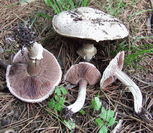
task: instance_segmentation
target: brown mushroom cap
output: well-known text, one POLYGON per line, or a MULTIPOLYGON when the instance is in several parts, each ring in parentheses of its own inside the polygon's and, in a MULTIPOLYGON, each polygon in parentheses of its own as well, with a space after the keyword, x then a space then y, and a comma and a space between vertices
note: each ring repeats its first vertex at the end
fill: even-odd
POLYGON ((81 63, 71 66, 70 68, 65 75, 64 79, 72 84, 78 84, 81 79, 83 79, 87 80, 87 81, 90 85, 94 85, 95 84, 99 81, 101 77, 101 73, 99 71, 93 64, 86 62, 79 62, 81 63))
POLYGON ((43 59, 40 60, 40 73, 36 76, 30 76, 27 71, 28 67, 29 58, 28 56, 28 52, 27 48, 24 49, 24 53, 22 56, 21 50, 16 54, 13 60, 13 64, 8 66, 7 68, 6 75, 6 79, 7 85, 11 93, 18 98, 23 101, 28 102, 40 102, 44 100, 49 97, 50 94, 52 94, 55 88, 59 83, 61 79, 62 73, 60 66, 57 61, 53 54, 52 54, 48 51, 45 49, 43 49, 43 59))

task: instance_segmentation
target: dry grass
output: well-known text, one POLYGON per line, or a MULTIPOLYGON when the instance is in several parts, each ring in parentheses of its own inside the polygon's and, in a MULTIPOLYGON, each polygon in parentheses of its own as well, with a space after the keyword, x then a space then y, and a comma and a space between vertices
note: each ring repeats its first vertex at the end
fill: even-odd
MULTIPOLYGON (((54 96, 54 94, 48 99, 40 103, 35 104, 22 102, 10 94, 7 88, 6 88, 0 92, 0 133, 4 133, 7 129, 12 129, 17 132, 32 133, 36 133, 65 132, 69 133, 70 131, 56 118, 47 111, 49 111, 57 117, 59 117, 59 114, 55 114, 52 110, 48 108, 48 100, 54 96)), ((124 119, 120 133, 129 133, 134 132, 151 133, 153 129, 153 121, 151 117, 149 121, 144 115, 145 114, 138 115, 134 113, 133 102, 133 98, 130 92, 118 80, 105 90, 100 91, 100 98, 103 102, 103 106, 107 109, 111 109, 117 112, 117 120, 124 119)), ((6 0, 8 1, 0 0, 0 17, 1 15, 0 24, 0 45, 5 49, 4 58, 11 63, 12 57, 15 53, 14 50, 18 50, 18 46, 6 40, 6 36, 11 36, 12 30, 21 23, 25 22, 25 20, 34 18, 38 12, 42 12, 50 16, 53 14, 53 10, 48 6, 43 3, 43 0, 38 0, 34 4, 32 3, 22 7, 18 4, 10 7, 4 8, 16 2, 16 0, 6 0)), ((75 52, 83 40, 80 41, 76 39, 62 37, 54 33, 51 25, 51 21, 42 17, 38 17, 34 25, 37 35, 37 41, 42 43, 44 47, 50 51, 56 56, 62 67, 63 75, 71 65, 82 61, 75 52)), ((127 19, 130 15, 142 10, 150 9, 150 5, 149 0, 135 0, 134 2, 127 0, 123 0, 124 4, 126 4, 125 8, 116 16, 123 21, 129 30, 130 36, 125 40, 130 50, 131 48, 131 42, 136 47, 153 43, 152 39, 141 39, 133 41, 138 37, 148 36, 146 21, 149 12, 140 13, 133 16, 127 21, 127 19)), ((148 53, 140 62, 134 61, 134 62, 145 69, 137 69, 133 66, 124 66, 124 71, 131 76, 131 77, 140 88, 144 98, 143 102, 144 112, 147 111, 153 118, 153 55, 148 53)), ((86 114, 77 113, 74 117, 76 125, 75 132, 80 133, 98 132, 98 128, 94 122, 98 111, 94 115, 92 111, 87 108, 91 105, 91 101, 99 92, 99 84, 95 86, 88 86, 86 102, 84 108, 86 114)), ((102 42, 96 45, 99 51, 95 58, 91 61, 102 73, 108 64, 108 62, 115 56, 111 54, 111 50, 118 52, 117 51, 114 45, 114 41, 110 42, 102 42)), ((101 9, 105 11, 110 3, 110 2, 99 0, 92 0, 89 5, 89 6, 101 9)), ((66 96, 66 100, 72 103, 77 98, 77 91, 71 88, 66 96)), ((0 68, 0 85, 5 85, 5 69, 0 68)), ((116 6, 119 2, 112 0, 114 4, 112 6, 116 6)), ((123 41, 121 40, 116 42, 119 43, 123 41)), ((107 13, 111 13, 110 9, 107 13)), ((130 54, 130 51, 125 54, 130 54)))

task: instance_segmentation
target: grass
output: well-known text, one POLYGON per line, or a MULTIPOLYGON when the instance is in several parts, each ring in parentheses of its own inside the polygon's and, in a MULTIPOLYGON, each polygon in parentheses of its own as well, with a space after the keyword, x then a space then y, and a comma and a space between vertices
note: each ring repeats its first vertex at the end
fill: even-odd
MULTIPOLYGON (((87 0, 82 0, 77 3, 72 0, 59 0, 59 2, 56 0, 44 0, 45 4, 47 4, 52 7, 55 13, 57 14, 64 10, 67 11, 75 8, 81 6, 88 6, 89 1, 87 0)), ((116 43, 116 47, 120 46, 119 47, 117 50, 117 52, 122 51, 129 51, 133 52, 137 51, 137 53, 132 53, 134 54, 128 55, 125 59, 125 64, 129 66, 131 65, 133 66, 136 64, 132 63, 130 63, 136 60, 139 61, 137 60, 141 61, 142 60, 138 57, 141 55, 145 55, 143 54, 149 53, 153 50, 152 49, 144 50, 141 48, 141 50, 137 50, 140 48, 134 49, 136 50, 130 49, 128 48, 130 47, 125 46, 125 41, 124 39, 121 43, 117 44, 116 43)), ((127 6, 132 3, 127 3, 126 3, 121 0, 116 0, 115 2, 112 0, 107 0, 109 3, 106 8, 106 11, 110 13, 113 16, 117 17, 120 13, 124 11, 127 6)), ((133 16, 141 14, 145 12, 149 12, 153 10, 151 9, 147 9, 149 10, 142 10, 134 13, 128 16, 127 21, 129 21, 133 16)), ((38 13, 32 22, 31 26, 33 25, 36 20, 38 16, 41 16, 46 18, 52 20, 53 16, 49 17, 49 16, 42 13, 38 13)), ((134 45, 132 43, 138 40, 143 38, 149 38, 147 37, 138 37, 130 43, 132 47, 134 45)), ((134 31, 133 29, 133 35, 135 32, 135 30, 137 26, 137 22, 135 25, 134 31)), ((132 2, 133 5, 135 1, 134 0, 132 2)), ((114 56, 116 53, 115 51, 114 56)), ((138 0, 136 1, 137 3, 138 1, 138 0)), ((151 38, 153 37, 148 37, 151 38)))
MULTIPOLYGON (((59 2, 56 0, 44 0, 46 4, 50 5, 54 10, 57 14, 64 10, 68 11, 69 10, 77 8, 75 7, 83 6, 87 6, 89 2, 88 0, 82 0, 77 4, 73 1, 75 0, 60 0, 60 2, 59 2)), ((119 45, 119 49, 117 49, 117 52, 125 50, 125 51, 129 51, 133 52, 137 51, 138 52, 130 55, 129 55, 125 58, 125 62, 128 66, 132 65, 132 66, 136 64, 132 63, 130 63, 136 60, 138 61, 142 60, 140 58, 138 59, 139 56, 144 54, 149 53, 153 50, 151 49, 146 50, 142 50, 144 49, 138 50, 140 48, 138 48, 134 50, 129 49, 129 47, 125 46, 125 41, 127 40, 123 40, 120 44, 116 44, 117 48, 119 45)), ((107 0, 108 4, 109 3, 106 7, 106 11, 110 13, 110 15, 117 17, 118 17, 119 14, 125 10, 125 8, 131 4, 133 5, 135 2, 139 2, 139 0, 135 1, 133 0, 132 3, 126 3, 122 0, 115 0, 115 3, 114 0, 107 0)), ((127 19, 128 22, 133 16, 146 12, 149 12, 153 10, 151 9, 147 9, 149 10, 142 10, 134 13, 130 15, 129 16, 127 19)), ((133 41, 136 41, 143 38, 143 39, 146 37, 138 37, 133 41)), ((131 46, 133 46, 133 42, 131 42, 131 46)), ((135 27, 135 29, 137 25, 136 23, 135 27)), ((146 38, 148 38, 147 36, 146 38)), ((149 38, 151 38, 150 36, 149 38)))
POLYGON ((56 0, 44 0, 45 4, 47 4, 51 6, 54 10, 56 14, 57 14, 64 10, 67 11, 73 9, 75 9, 76 7, 85 6, 83 7, 87 6, 88 0, 82 0, 78 1, 72 0, 58 0, 60 1, 56 0))
MULTIPOLYGON (((60 1, 56 0, 44 0, 45 4, 46 4, 53 8, 54 12, 57 14, 65 10, 66 11, 77 8, 77 7, 84 6, 84 7, 88 5, 88 0, 80 0, 79 2, 75 2, 75 0, 58 0, 60 1)), ((31 24, 31 28, 32 27, 36 20, 38 16, 40 16, 46 18, 50 20, 52 20, 52 19, 54 15, 54 13, 51 17, 43 13, 39 12, 40 13, 37 13, 31 24)), ((27 0, 23 0, 25 1, 27 0)))
POLYGON ((124 9, 127 5, 127 3, 125 3, 121 0, 117 0, 115 4, 112 0, 110 2, 109 0, 109 5, 107 6, 106 11, 110 13, 110 15, 117 17, 124 9))
MULTIPOLYGON (((125 65, 130 66, 132 66, 137 67, 134 62, 134 61, 138 61, 138 62, 142 61, 142 57, 146 54, 152 54, 152 48, 151 48, 153 44, 148 45, 150 46, 144 46, 146 45, 141 46, 141 44, 137 47, 134 48, 133 42, 134 44, 134 42, 142 39, 146 39, 149 38, 149 39, 153 38, 153 37, 145 36, 141 36, 143 37, 136 37, 133 41, 129 42, 131 43, 130 46, 132 47, 129 47, 129 44, 127 44, 126 40, 124 40, 120 43, 119 44, 115 44, 115 45, 117 52, 122 51, 124 51, 122 50, 129 52, 129 51, 133 54, 127 55, 126 56, 125 61, 125 65)), ((132 3, 126 3, 122 0, 115 0, 115 3, 114 0, 107 0, 109 4, 106 7, 106 11, 110 13, 112 15, 116 17, 118 17, 118 16, 121 12, 125 12, 124 11, 127 7, 128 6, 134 5, 136 3, 140 1, 138 0, 135 1, 133 0, 132 3)), ((128 22, 131 18, 146 12, 150 12, 153 11, 153 9, 148 9, 146 10, 142 10, 132 13, 134 14, 129 15, 126 21, 128 22)), ((136 22, 134 28, 132 35, 133 34, 134 34, 138 24, 136 22)), ((115 53, 112 51, 114 54, 115 57, 116 51, 115 53)))
MULTIPOLYGON (((131 44, 130 49, 128 43, 127 44, 126 40, 124 40, 120 43, 118 44, 116 41, 115 47, 117 51, 117 52, 122 51, 130 52, 132 54, 126 54, 125 57, 125 63, 124 61, 125 66, 129 66, 130 68, 130 66, 134 67, 138 67, 139 66, 134 63, 137 62, 143 61, 143 57, 153 53, 153 44, 144 45, 140 43, 139 46, 136 47, 134 44, 136 41, 140 41, 141 39, 145 39, 149 38, 149 39, 153 38, 153 37, 137 37, 137 38, 132 41, 134 42, 131 42, 131 44)), ((113 53, 113 56, 117 55, 115 54, 117 53, 112 50, 111 52, 113 53)))
POLYGON ((132 17, 139 14, 146 12, 150 12, 153 11, 153 9, 149 9, 147 10, 143 10, 136 12, 132 14, 128 17, 127 21, 129 21, 131 18, 132 17))

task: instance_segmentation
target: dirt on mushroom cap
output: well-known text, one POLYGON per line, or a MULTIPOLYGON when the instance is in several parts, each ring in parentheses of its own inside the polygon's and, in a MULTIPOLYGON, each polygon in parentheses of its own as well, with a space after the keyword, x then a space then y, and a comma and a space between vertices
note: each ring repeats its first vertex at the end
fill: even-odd
POLYGON ((121 21, 114 17, 108 14, 107 14, 100 10, 87 7, 81 7, 68 11, 64 11, 54 16, 52 22, 54 28, 56 32, 64 36, 72 37, 83 38, 87 39, 96 40, 97 42, 105 40, 109 40, 120 39, 125 37, 129 34, 125 26, 121 21))

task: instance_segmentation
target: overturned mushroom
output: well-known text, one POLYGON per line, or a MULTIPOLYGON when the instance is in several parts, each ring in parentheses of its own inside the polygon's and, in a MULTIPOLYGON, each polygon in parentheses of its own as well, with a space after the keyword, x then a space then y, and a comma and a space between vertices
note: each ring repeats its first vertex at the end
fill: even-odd
POLYGON ((95 85, 100 79, 101 75, 99 71, 93 64, 85 62, 79 62, 81 63, 71 66, 65 75, 64 80, 71 83, 72 84, 79 84, 79 88, 77 100, 72 104, 66 107, 67 110, 70 111, 69 114, 70 116, 75 113, 79 111, 83 106, 85 102, 86 93, 86 89, 88 82, 91 85, 95 85))
POLYGON ((59 83, 61 79, 61 75, 62 75, 61 69, 55 57, 50 52, 45 49, 39 44, 35 42, 32 47, 22 49, 24 50, 24 54, 22 56, 21 50, 17 53, 16 54, 13 60, 13 64, 7 67, 6 78, 7 85, 11 93, 18 98, 23 101, 28 102, 40 102, 44 100, 50 96, 53 92, 55 88, 59 83))
POLYGON ((34 37, 35 38, 32 34, 33 34, 26 26, 19 28, 16 32, 16 36, 17 40, 25 46, 22 50, 19 50, 16 54, 13 59, 13 64, 8 66, 7 69, 6 74, 6 78, 7 86, 11 93, 16 97, 23 101, 28 102, 40 102, 44 100, 50 96, 53 92, 55 88, 60 82, 62 74, 61 68, 54 55, 47 50, 42 47, 42 45, 34 41, 34 37), (30 36, 29 34, 30 31, 30 36))
POLYGON ((117 78, 124 84, 128 87, 133 95, 134 99, 134 105, 135 111, 136 113, 140 113, 142 109, 142 94, 138 86, 123 72, 122 71, 124 60, 124 51, 120 52, 119 52, 114 59, 112 59, 108 66, 103 73, 103 74, 102 78, 100 82, 100 86, 103 90, 105 88, 116 80, 117 78))
MULTIPOLYGON (((54 30, 59 34, 64 36, 71 37, 80 38, 85 39, 94 40, 97 42, 107 40, 111 40, 120 39, 125 37, 129 34, 125 26, 121 21, 114 17, 108 14, 107 14, 100 10, 91 8, 89 7, 81 7, 68 11, 64 11, 54 16, 52 22, 54 30)), ((80 56, 82 56, 85 60, 90 61, 92 58, 97 52, 97 51, 93 44, 85 44, 82 49, 81 47, 77 52, 80 56), (88 47, 86 46, 89 45, 88 47)))

